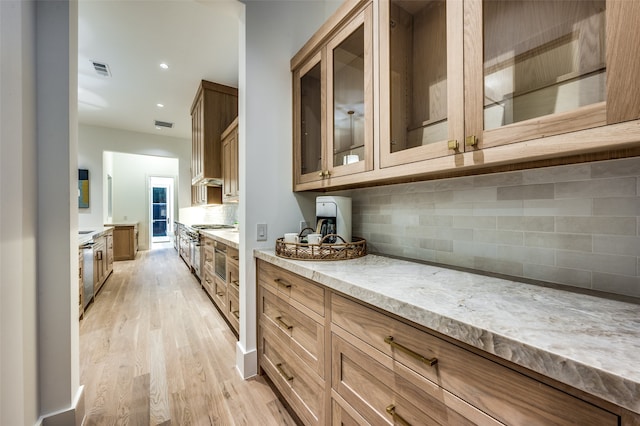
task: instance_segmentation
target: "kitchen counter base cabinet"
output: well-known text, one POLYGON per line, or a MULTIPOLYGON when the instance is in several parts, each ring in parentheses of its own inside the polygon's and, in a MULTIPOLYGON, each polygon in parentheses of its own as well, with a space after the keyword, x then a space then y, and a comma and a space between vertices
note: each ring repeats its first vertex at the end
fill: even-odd
POLYGON ((640 417, 621 408, 526 369, 381 310, 344 296, 319 284, 258 258, 257 263, 258 298, 258 347, 261 372, 269 376, 274 385, 298 417, 306 424, 349 425, 353 424, 474 425, 609 425, 636 426, 640 424, 640 417))
POLYGON ((133 224, 131 225, 115 225, 113 232, 113 250, 114 252, 113 257, 114 261, 131 260, 135 259, 138 249, 138 224, 133 224))

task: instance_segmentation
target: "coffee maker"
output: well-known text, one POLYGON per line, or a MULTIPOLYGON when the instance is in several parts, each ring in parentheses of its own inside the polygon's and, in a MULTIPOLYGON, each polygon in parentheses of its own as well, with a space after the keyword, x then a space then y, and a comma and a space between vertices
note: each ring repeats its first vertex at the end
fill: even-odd
MULTIPOLYGON (((338 196, 318 196, 316 199, 316 233, 320 233, 323 237, 329 234, 336 234, 343 238, 345 242, 351 242, 352 199, 348 197, 338 196)), ((341 243, 343 242, 335 237, 330 237, 323 242, 328 243, 341 243)))

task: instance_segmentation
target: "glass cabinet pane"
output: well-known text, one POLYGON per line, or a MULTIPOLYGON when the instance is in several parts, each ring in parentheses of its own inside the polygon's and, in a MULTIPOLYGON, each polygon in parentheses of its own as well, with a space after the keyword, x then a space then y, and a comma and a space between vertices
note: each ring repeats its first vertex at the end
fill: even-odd
POLYGON ((570 0, 556 1, 534 0, 485 0, 483 5, 484 51, 484 128, 488 130, 529 119, 572 110, 584 106, 604 101, 606 72, 605 57, 605 0, 570 0))
POLYGON ((333 50, 333 139, 333 165, 338 166, 358 162, 364 160, 365 132, 365 76, 364 25, 362 25, 352 33, 333 50))
POLYGON ((447 114, 447 22, 445 1, 435 0, 391 0, 389 6, 390 103, 391 125, 391 153, 419 146, 447 140, 448 133, 447 114))
POLYGON ((321 93, 321 64, 319 62, 300 77, 300 133, 301 155, 301 174, 305 174, 322 170, 322 135, 321 128, 322 124, 321 117, 322 108, 321 93))

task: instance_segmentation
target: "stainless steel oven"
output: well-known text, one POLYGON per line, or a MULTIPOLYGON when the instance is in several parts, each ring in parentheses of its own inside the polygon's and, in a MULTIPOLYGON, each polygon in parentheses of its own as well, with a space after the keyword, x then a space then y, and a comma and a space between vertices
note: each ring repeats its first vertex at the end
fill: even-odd
POLYGON ((214 244, 214 271, 217 276, 225 282, 226 282, 226 255, 227 247, 225 244, 215 241, 214 244))

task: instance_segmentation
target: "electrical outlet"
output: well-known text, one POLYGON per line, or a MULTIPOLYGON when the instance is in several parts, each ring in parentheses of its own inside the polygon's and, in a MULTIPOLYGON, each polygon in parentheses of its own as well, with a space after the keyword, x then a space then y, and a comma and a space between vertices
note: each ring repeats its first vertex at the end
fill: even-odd
POLYGON ((258 223, 257 226, 257 236, 256 240, 259 241, 266 241, 267 239, 267 224, 263 223, 258 223))

